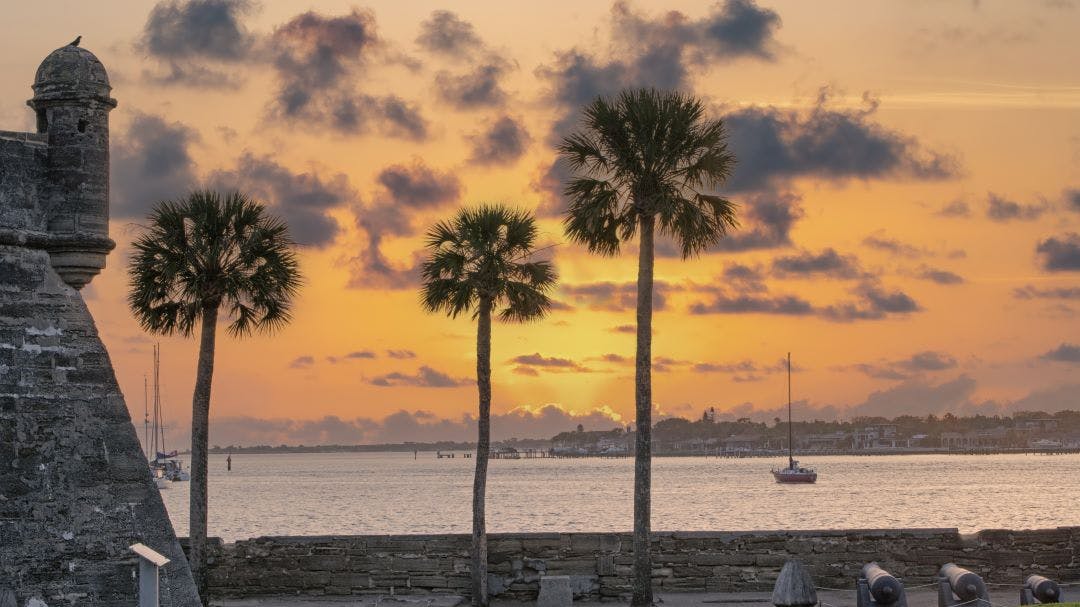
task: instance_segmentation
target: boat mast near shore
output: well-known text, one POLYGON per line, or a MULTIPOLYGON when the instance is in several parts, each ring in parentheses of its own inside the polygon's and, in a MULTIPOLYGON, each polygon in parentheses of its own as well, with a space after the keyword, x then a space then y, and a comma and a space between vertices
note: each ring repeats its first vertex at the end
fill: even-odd
POLYGON ((160 365, 160 344, 154 344, 153 392, 153 409, 152 438, 147 446, 155 456, 148 463, 158 489, 167 488, 169 482, 190 481, 190 474, 183 469, 182 462, 177 459, 178 451, 166 452, 164 429, 164 416, 160 393, 159 369, 160 365))
POLYGON ((788 421, 789 439, 788 443, 789 459, 788 467, 780 469, 773 469, 771 472, 777 483, 815 483, 817 479, 817 474, 815 470, 810 468, 800 467, 797 460, 793 456, 793 438, 791 386, 791 356, 790 351, 787 355, 788 414, 788 421))

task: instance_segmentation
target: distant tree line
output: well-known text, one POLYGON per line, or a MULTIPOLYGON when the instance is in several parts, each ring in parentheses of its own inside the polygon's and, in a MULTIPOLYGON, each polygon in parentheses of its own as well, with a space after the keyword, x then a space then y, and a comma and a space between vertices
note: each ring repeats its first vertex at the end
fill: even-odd
MULTIPOLYGON (((822 420, 794 421, 793 426, 796 436, 842 432, 851 433, 870 426, 894 425, 901 436, 927 435, 927 442, 937 445, 942 432, 965 432, 1004 427, 1023 429, 1026 423, 1041 420, 1056 420, 1055 434, 1080 435, 1080 410, 1064 410, 1052 414, 1040 411, 1018 412, 1011 416, 989 415, 958 416, 951 413, 924 416, 902 415, 894 418, 861 416, 847 420, 827 421, 822 420)), ((766 438, 787 439, 787 421, 776 418, 770 422, 756 421, 746 418, 713 422, 704 414, 701 419, 691 420, 679 417, 665 418, 653 426, 653 439, 663 442, 682 441, 697 439, 724 438, 736 435, 756 435, 766 438)), ((552 437, 552 443, 582 447, 595 444, 601 438, 618 438, 633 429, 618 427, 608 430, 586 431, 577 429, 560 433, 552 437)))

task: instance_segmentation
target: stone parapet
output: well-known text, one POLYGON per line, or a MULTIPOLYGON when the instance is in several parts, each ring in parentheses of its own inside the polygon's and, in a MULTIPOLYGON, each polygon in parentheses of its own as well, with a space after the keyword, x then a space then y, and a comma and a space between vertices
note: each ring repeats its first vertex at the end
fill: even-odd
MULTIPOLYGON (((661 532, 653 534, 654 585, 659 591, 731 592, 771 590, 785 561, 793 556, 804 562, 819 587, 853 588, 863 563, 875 561, 911 585, 930 583, 943 563, 953 561, 982 575, 990 583, 1014 584, 1019 588, 1025 575, 1035 572, 1062 581, 1080 580, 1080 527, 1016 531, 988 530, 967 536, 949 528, 696 532, 661 532)), ((435 535, 265 537, 228 543, 214 542, 209 569, 211 596, 240 597, 264 595, 469 594, 469 534, 435 535)), ((500 597, 536 601, 542 575, 569 575, 576 597, 615 598, 629 593, 633 555, 629 533, 524 533, 489 535, 490 588, 500 597)))

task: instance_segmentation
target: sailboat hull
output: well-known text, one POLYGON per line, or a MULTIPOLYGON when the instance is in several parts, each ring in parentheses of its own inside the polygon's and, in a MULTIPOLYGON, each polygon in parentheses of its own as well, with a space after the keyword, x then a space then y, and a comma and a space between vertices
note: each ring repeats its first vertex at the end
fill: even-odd
POLYGON ((783 470, 781 471, 773 470, 772 474, 777 483, 815 483, 817 479, 817 472, 794 472, 783 470))

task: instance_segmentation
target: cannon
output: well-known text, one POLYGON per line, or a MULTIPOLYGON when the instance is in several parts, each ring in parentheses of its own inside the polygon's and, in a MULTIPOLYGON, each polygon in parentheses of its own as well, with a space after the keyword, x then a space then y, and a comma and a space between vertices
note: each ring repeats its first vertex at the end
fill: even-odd
POLYGON ((863 566, 860 576, 857 581, 857 607, 907 607, 906 594, 901 580, 888 573, 874 561, 863 566))
POLYGON ((960 567, 952 563, 947 563, 941 567, 939 574, 939 590, 938 597, 939 607, 955 607, 959 605, 970 604, 974 607, 988 607, 990 603, 987 588, 981 577, 969 570, 960 567))
POLYGON ((1027 605, 1049 603, 1060 603, 1062 596, 1060 586, 1055 582, 1043 576, 1033 574, 1027 577, 1020 594, 1020 600, 1022 605, 1027 605))

